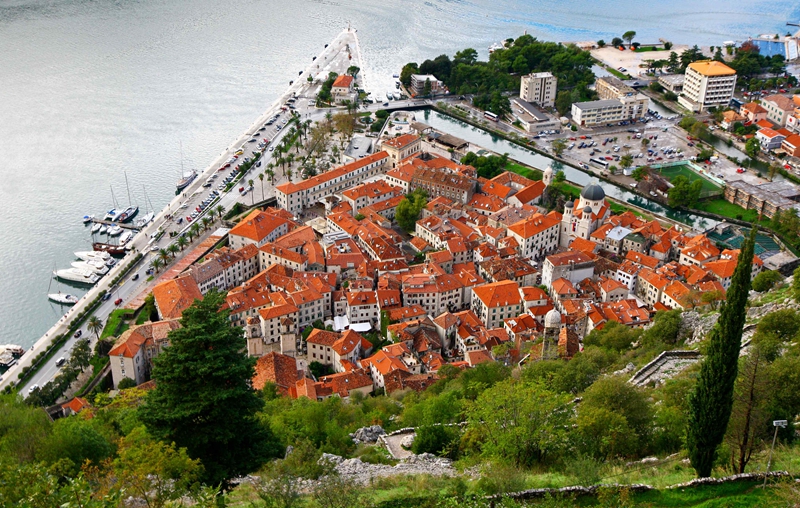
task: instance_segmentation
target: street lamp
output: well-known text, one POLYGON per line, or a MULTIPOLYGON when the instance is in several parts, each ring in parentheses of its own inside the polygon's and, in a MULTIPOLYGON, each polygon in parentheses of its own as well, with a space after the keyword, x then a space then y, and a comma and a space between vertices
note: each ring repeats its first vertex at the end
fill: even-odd
POLYGON ((777 436, 778 430, 780 428, 786 428, 788 423, 787 420, 774 420, 773 425, 775 429, 774 435, 770 451, 768 458, 768 462, 765 474, 764 485, 765 488, 766 484, 768 475, 771 465, 771 461, 777 436))

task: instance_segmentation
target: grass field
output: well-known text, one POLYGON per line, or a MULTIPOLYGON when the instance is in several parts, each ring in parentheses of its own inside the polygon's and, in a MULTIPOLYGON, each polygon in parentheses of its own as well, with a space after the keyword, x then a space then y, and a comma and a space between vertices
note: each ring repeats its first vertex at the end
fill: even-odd
POLYGON ((697 203, 696 208, 700 210, 736 219, 744 220, 750 222, 755 222, 758 218, 758 213, 754 210, 747 210, 735 204, 729 202, 723 199, 715 199, 697 203))
POLYGON ((722 188, 721 186, 706 178, 705 178, 693 170, 687 165, 683 164, 655 169, 669 181, 680 175, 685 177, 691 182, 698 180, 703 181, 702 194, 705 195, 711 194, 717 192, 721 192, 722 188))
POLYGON ((532 169, 521 165, 517 163, 509 161, 506 165, 505 170, 518 174, 529 179, 537 181, 542 179, 542 172, 537 170, 532 169))

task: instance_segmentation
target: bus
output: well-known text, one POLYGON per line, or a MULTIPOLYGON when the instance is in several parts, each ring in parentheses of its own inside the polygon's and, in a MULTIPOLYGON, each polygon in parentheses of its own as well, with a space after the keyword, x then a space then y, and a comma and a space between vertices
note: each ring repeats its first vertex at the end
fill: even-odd
POLYGON ((606 169, 608 168, 609 164, 606 160, 601 159, 597 158, 592 158, 591 157, 590 162, 594 163, 606 169))
POLYGON ((497 117, 499 116, 489 111, 485 111, 484 114, 485 118, 486 118, 495 122, 497 122, 499 118, 497 117))

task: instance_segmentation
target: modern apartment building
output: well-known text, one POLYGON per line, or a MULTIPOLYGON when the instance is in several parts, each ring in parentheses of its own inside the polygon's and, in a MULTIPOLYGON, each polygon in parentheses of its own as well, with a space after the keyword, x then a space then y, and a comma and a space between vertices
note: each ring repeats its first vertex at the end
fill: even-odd
POLYGON ((736 71, 722 62, 709 60, 693 62, 688 66, 685 75, 683 91, 677 100, 680 104, 694 112, 703 111, 711 107, 727 106, 732 98, 736 84, 736 71))
POLYGON ((543 72, 539 73, 533 73, 522 77, 520 87, 520 98, 528 102, 537 104, 543 107, 553 107, 557 91, 557 79, 551 72, 543 72))

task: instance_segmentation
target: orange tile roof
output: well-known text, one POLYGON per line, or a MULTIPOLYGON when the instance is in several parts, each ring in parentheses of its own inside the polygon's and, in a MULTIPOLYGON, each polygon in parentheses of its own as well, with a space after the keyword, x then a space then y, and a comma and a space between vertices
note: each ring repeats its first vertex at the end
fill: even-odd
POLYGON ((477 297, 489 308, 520 304, 521 300, 518 283, 513 281, 500 281, 473 288, 473 295, 477 297))
POLYGON ((365 339, 360 335, 358 333, 351 330, 347 330, 342 333, 341 337, 335 341, 332 347, 333 350, 340 355, 345 355, 356 349, 365 339))
POLYGON ((255 370, 255 374, 252 380, 253 389, 260 390, 269 382, 273 383, 277 386, 280 393, 287 395, 290 387, 294 387, 297 381, 301 378, 294 358, 275 352, 270 352, 259 358, 256 363, 255 370))
POLYGON ((537 181, 532 184, 522 189, 514 195, 522 204, 526 204, 530 203, 540 197, 544 192, 546 185, 541 181, 537 181))
POLYGON ((290 224, 287 220, 269 213, 258 210, 255 210, 230 230, 229 235, 240 236, 259 242, 265 238, 276 229, 285 224, 290 224))
POLYGON ((264 243, 259 249, 259 251, 302 265, 303 263, 308 262, 306 256, 289 249, 280 246, 276 243, 264 243))
POLYGON ((349 291, 347 295, 348 306, 352 306, 375 305, 378 303, 377 298, 375 291, 349 291))
POLYGON ((353 81, 353 76, 346 74, 337 76, 333 83, 332 87, 341 88, 349 88, 353 81))
POLYGON ((166 339, 169 332, 180 327, 180 322, 176 319, 160 321, 133 326, 122 333, 108 354, 109 357, 122 356, 129 358, 135 357, 142 347, 148 340, 153 341, 166 339))
POLYGON ((592 261, 596 256, 579 251, 567 251, 565 252, 549 255, 546 259, 554 266, 563 266, 572 263, 578 264, 592 261))
POLYGON ((397 149, 401 149, 411 144, 420 139, 417 135, 407 133, 400 136, 383 141, 381 146, 388 146, 397 149))
POLYGON ((203 296, 195 280, 189 275, 185 275, 178 278, 160 283, 153 288, 153 294, 160 314, 163 319, 167 319, 180 318, 184 310, 191 306, 195 300, 202 300, 203 296))
POLYGON ((659 260, 653 257, 638 252, 632 251, 628 251, 625 259, 646 267, 652 269, 657 268, 659 264, 659 260))
POLYGON ((349 396, 351 390, 373 386, 373 382, 368 372, 363 369, 356 369, 348 372, 344 372, 326 376, 320 378, 320 384, 329 389, 336 394, 343 398, 349 396))
POLYGON ((525 239, 531 238, 547 230, 560 224, 561 218, 555 214, 551 213, 547 215, 537 214, 509 226, 508 230, 525 239))
POLYGON ((590 240, 585 239, 583 238, 577 237, 573 239, 569 246, 570 250, 575 250, 593 254, 598 248, 598 244, 590 240))
POLYGON ((370 164, 387 158, 389 156, 384 150, 349 163, 340 167, 313 177, 298 183, 286 182, 274 188, 278 191, 288 195, 297 192, 311 189, 317 186, 334 179, 348 174, 370 164))
POLYGON ((696 71, 704 76, 722 76, 735 75, 736 71, 724 63, 712 60, 705 60, 703 61, 697 61, 690 63, 688 67, 696 71))
POLYGON ((260 316, 265 320, 269 320, 275 318, 298 312, 299 310, 296 306, 286 303, 288 304, 279 304, 269 307, 258 310, 260 316))

